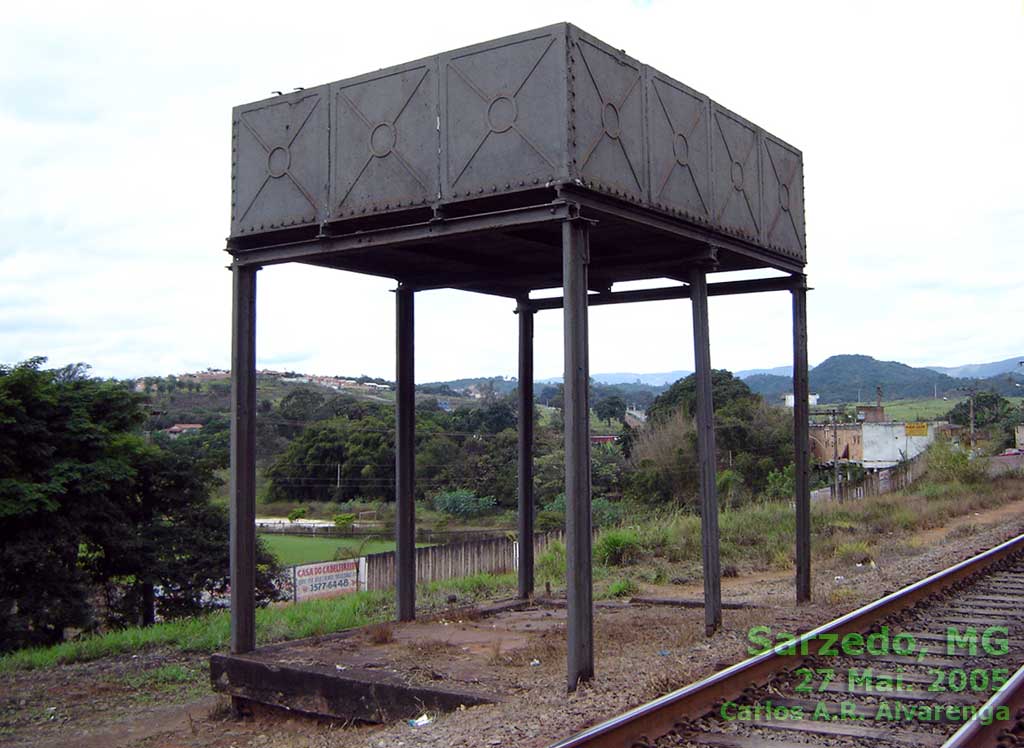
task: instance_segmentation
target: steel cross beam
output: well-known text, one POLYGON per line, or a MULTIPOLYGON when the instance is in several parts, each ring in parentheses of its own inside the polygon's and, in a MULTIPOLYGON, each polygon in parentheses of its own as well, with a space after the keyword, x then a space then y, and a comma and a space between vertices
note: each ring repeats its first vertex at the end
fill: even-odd
MULTIPOLYGON (((593 294, 587 297, 589 306, 691 298, 693 288, 689 285, 593 294)), ((723 282, 707 285, 707 296, 733 295, 775 291, 786 291, 804 287, 803 275, 786 277, 723 282)), ((526 299, 519 302, 521 308, 530 308, 536 311, 563 308, 564 299, 557 298, 526 299)))
POLYGON ((261 266, 291 262, 321 262, 350 251, 384 247, 393 248, 442 239, 460 238, 488 232, 527 227, 558 222, 570 217, 570 205, 561 199, 550 203, 456 218, 440 218, 424 222, 395 227, 355 232, 337 236, 323 234, 313 239, 245 250, 228 245, 227 251, 234 255, 236 266, 261 266))
POLYGON ((787 272, 798 273, 803 272, 803 263, 774 255, 738 237, 723 236, 721 232, 662 216, 637 206, 625 206, 583 189, 576 189, 571 186, 561 186, 558 190, 559 197, 569 200, 588 210, 584 215, 598 217, 602 214, 672 236, 718 247, 755 259, 759 263, 787 272))

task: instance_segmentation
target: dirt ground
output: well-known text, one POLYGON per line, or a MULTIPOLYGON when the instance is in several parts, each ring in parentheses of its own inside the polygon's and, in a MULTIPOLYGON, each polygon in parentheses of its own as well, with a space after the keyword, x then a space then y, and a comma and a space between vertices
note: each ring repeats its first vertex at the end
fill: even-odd
MULTIPOLYGON (((224 698, 209 693, 207 657, 156 652, 2 676, 0 683, 0 746, 73 748, 243 748, 266 746, 289 748, 376 748, 396 746, 542 746, 745 658, 747 630, 753 625, 770 624, 777 630, 802 631, 1024 531, 1024 499, 993 510, 959 518, 947 527, 887 540, 878 547, 873 564, 819 563, 814 570, 814 604, 795 607, 792 572, 764 572, 723 579, 723 599, 755 605, 750 609, 724 611, 724 629, 710 639, 703 636, 703 610, 656 606, 597 607, 595 615, 596 678, 574 694, 566 694, 564 610, 540 609, 495 620, 411 624, 414 630, 394 629, 394 640, 384 645, 387 659, 432 679, 450 672, 471 681, 474 676, 503 699, 499 703, 431 716, 431 724, 415 728, 404 722, 380 725, 350 725, 322 722, 267 710, 240 722, 231 717, 224 698), (493 625, 506 633, 483 635, 493 625)), ((699 599, 700 581, 685 585, 645 586, 642 595, 699 599)))

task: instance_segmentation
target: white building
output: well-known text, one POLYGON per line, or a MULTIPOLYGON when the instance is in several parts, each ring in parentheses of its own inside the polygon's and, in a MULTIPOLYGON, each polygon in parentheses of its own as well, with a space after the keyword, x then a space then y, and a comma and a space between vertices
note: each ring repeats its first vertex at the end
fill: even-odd
POLYGON ((922 453, 935 439, 937 428, 945 424, 936 423, 869 422, 862 423, 863 467, 870 469, 890 468, 903 460, 911 459, 922 453))
MULTIPOLYGON (((784 395, 786 407, 793 408, 795 407, 795 395, 791 393, 784 395)), ((819 399, 819 394, 808 394, 808 406, 817 406, 819 399)))

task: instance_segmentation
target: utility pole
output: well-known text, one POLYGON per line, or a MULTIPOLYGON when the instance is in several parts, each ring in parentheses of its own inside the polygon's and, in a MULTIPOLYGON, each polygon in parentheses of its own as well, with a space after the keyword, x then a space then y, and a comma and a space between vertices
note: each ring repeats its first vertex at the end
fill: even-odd
POLYGON ((973 454, 975 447, 975 420, 974 397, 973 390, 969 396, 969 407, 970 429, 970 445, 973 454))
MULTIPOLYGON (((832 498, 842 502, 842 498, 840 492, 840 478, 838 440, 838 420, 839 410, 835 408, 831 408, 827 410, 818 410, 808 415, 829 415, 831 419, 833 447, 833 461, 831 495, 832 498)), ((827 449, 827 442, 822 442, 823 448, 827 449)))
POLYGON ((839 478, 838 449, 838 423, 837 410, 833 409, 831 413, 833 429, 833 492, 836 499, 842 502, 842 498, 840 493, 839 478))

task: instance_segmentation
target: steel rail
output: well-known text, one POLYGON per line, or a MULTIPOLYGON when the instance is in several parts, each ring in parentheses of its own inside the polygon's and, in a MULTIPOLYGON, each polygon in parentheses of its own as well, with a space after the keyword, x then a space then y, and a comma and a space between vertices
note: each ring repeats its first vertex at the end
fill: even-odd
POLYGON ((823 634, 863 633, 872 623, 909 607, 1019 552, 1024 551, 1024 533, 986 551, 927 577, 805 633, 793 641, 788 641, 690 685, 665 695, 551 745, 550 748, 618 748, 656 739, 673 729, 676 723, 687 717, 699 717, 711 710, 719 701, 736 698, 749 687, 761 684, 779 670, 788 669, 816 655, 823 644, 817 637, 823 634), (805 652, 805 642, 807 654, 794 655, 785 652, 805 652))
MULTIPOLYGON (((988 701, 943 744, 941 748, 986 748, 1004 745, 999 739, 1007 730, 1007 723, 992 718, 1000 707, 1008 707, 1011 715, 1011 724, 1024 729, 1024 667, 1021 667, 988 701)), ((1019 744, 1015 738, 1009 745, 1019 744)))

